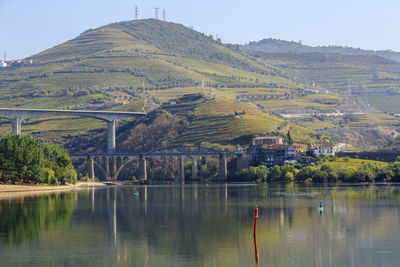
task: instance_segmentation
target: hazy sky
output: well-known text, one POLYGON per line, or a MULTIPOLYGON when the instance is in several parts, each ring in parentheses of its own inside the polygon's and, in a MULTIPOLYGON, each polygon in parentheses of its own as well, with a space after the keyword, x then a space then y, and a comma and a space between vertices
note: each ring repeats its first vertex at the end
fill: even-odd
POLYGON ((101 26, 112 22, 130 20, 134 18, 134 5, 139 6, 139 18, 154 17, 154 7, 160 7, 160 17, 162 17, 162 8, 166 9, 167 20, 194 27, 194 29, 207 34, 217 35, 226 43, 244 43, 269 37, 287 40, 302 41, 306 44, 315 45, 344 45, 372 49, 389 49, 400 51, 400 0, 250 0, 246 1, 226 0, 204 0, 200 1, 180 0, 136 0, 130 1, 122 0, 0 0, 0 57, 6 50, 8 59, 23 58, 73 38, 87 29, 101 26))

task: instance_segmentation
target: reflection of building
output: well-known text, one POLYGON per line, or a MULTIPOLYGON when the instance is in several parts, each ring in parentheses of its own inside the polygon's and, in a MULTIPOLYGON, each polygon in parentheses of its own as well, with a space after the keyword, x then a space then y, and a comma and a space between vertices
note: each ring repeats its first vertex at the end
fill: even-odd
POLYGON ((282 138, 274 136, 266 136, 262 137, 259 137, 253 138, 252 143, 253 146, 262 145, 283 144, 282 143, 282 138))
POLYGON ((294 146, 279 144, 268 145, 259 146, 255 148, 255 155, 256 161, 265 163, 267 166, 282 165, 289 162, 296 163, 297 158, 297 152, 294 146))
POLYGON ((320 156, 320 155, 324 156, 328 156, 333 155, 335 154, 333 150, 333 146, 328 144, 317 144, 312 147, 312 152, 313 152, 315 156, 320 156))

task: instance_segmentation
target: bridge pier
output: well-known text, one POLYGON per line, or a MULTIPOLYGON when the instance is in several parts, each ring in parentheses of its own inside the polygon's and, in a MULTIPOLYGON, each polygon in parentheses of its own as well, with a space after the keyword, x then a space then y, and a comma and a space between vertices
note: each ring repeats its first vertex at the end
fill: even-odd
POLYGON ((192 178, 197 178, 198 167, 197 163, 198 159, 198 156, 194 156, 190 157, 192 158, 192 178))
POLYGON ((184 165, 184 161, 185 157, 183 156, 179 156, 178 161, 179 159, 179 168, 178 173, 179 171, 179 177, 180 181, 178 182, 184 183, 185 181, 184 165))
POLYGON ((117 159, 116 157, 112 157, 113 161, 113 165, 111 166, 113 166, 112 171, 112 180, 116 181, 117 164, 117 159))
POLYGON ((168 157, 170 158, 171 168, 172 172, 175 172, 175 157, 173 156, 168 157))
POLYGON ((12 134, 15 135, 19 135, 21 134, 22 120, 20 117, 16 117, 16 118, 12 120, 12 134))
POLYGON ((139 158, 139 179, 143 180, 147 180, 147 175, 146 158, 142 155, 140 155, 139 158))
POLYGON ((218 180, 225 181, 227 180, 227 159, 225 154, 220 154, 219 157, 219 165, 218 180))
POLYGON ((95 179, 94 161, 94 158, 93 157, 89 157, 87 158, 88 164, 88 172, 89 178, 94 179, 95 179))
POLYGON ((107 135, 107 145, 108 153, 115 153, 116 149, 116 121, 115 119, 111 121, 107 121, 107 128, 108 126, 107 135))
POLYGON ((105 170, 107 174, 106 180, 107 179, 108 180, 111 180, 110 170, 109 163, 109 157, 105 157, 105 170))

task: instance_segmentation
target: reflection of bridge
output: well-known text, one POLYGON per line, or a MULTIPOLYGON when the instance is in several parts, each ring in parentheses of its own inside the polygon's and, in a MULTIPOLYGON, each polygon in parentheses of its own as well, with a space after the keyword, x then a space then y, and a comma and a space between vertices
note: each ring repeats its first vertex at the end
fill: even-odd
POLYGON ((131 163, 139 160, 139 179, 147 180, 147 160, 154 160, 163 166, 174 180, 176 180, 175 170, 177 158, 177 167, 179 182, 185 182, 184 163, 186 158, 190 158, 192 161, 192 176, 193 178, 197 177, 199 159, 202 158, 208 160, 214 157, 217 157, 219 161, 218 168, 218 176, 219 180, 227 180, 227 157, 229 156, 237 158, 237 167, 243 166, 242 153, 234 152, 222 152, 203 147, 195 146, 175 146, 173 147, 166 147, 160 148, 144 153, 117 153, 105 154, 101 153, 85 154, 73 154, 72 157, 87 159, 88 173, 91 178, 95 178, 95 167, 109 180, 116 180, 123 169, 131 163))
POLYGON ((111 153, 115 152, 116 146, 115 136, 116 128, 116 122, 120 120, 135 117, 142 116, 146 115, 144 113, 136 112, 107 111, 91 111, 69 110, 60 110, 38 109, 22 109, 0 108, 0 118, 12 121, 12 134, 21 134, 22 121, 33 118, 43 117, 50 116, 57 116, 61 115, 89 117, 102 120, 107 122, 108 129, 107 134, 107 142, 108 152, 111 153))

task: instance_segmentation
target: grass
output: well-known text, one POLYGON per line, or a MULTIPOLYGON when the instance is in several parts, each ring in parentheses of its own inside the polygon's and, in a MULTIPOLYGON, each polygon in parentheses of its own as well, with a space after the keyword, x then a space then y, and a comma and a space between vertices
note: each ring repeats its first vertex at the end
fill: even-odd
POLYGON ((332 161, 325 161, 324 164, 336 169, 347 169, 351 168, 352 169, 356 169, 364 165, 370 164, 372 165, 376 165, 380 167, 384 167, 388 165, 388 163, 379 161, 361 159, 347 158, 334 158, 334 160, 332 161))
POLYGON ((234 101, 217 99, 200 104, 193 112, 195 116, 187 130, 178 137, 175 143, 179 144, 188 143, 192 143, 199 144, 204 141, 213 142, 228 143, 233 139, 248 134, 257 134, 261 135, 269 133, 273 131, 284 135, 289 129, 293 137, 297 142, 310 143, 316 140, 311 137, 313 132, 302 127, 288 123, 286 128, 278 129, 284 120, 263 112, 256 108, 254 104, 246 103, 235 103, 234 101), (244 115, 235 116, 235 111, 245 111, 244 115))

